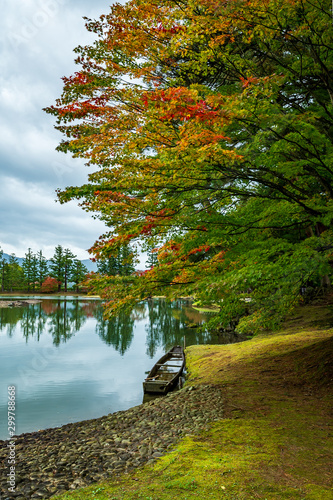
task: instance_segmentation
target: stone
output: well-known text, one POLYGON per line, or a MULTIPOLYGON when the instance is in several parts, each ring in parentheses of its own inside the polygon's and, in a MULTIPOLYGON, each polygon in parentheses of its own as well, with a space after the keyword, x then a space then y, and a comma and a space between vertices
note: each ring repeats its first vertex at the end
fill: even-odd
POLYGON ((148 454, 148 450, 149 451, 147 446, 140 446, 139 448, 139 452, 141 456, 144 456, 148 454))

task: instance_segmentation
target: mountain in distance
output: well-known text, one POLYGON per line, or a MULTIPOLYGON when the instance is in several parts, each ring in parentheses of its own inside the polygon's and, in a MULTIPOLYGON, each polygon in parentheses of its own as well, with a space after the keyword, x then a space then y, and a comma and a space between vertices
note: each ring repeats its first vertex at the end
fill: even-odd
POLYGON ((81 260, 82 264, 86 266, 89 272, 97 272, 97 266, 96 262, 93 262, 89 259, 84 259, 86 260, 81 260))
MULTIPOLYGON (((3 253, 3 257, 8 263, 9 261, 10 255, 5 253, 4 251, 3 253)), ((15 256, 20 266, 22 266, 23 262, 24 259, 22 258, 16 257, 16 254, 15 256)))
MULTIPOLYGON (((88 270, 88 272, 97 272, 97 264, 89 259, 84 259, 86 260, 81 260, 82 264, 85 265, 88 270)), ((24 258, 16 257, 18 262, 20 266, 22 266, 24 258)), ((3 254, 4 259, 8 262, 11 255, 4 253, 3 254)))

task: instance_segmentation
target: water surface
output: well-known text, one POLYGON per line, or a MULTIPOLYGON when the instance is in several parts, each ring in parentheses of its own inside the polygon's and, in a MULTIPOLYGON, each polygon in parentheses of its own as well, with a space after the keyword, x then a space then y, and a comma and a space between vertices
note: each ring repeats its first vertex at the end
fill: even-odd
POLYGON ((173 345, 182 344, 185 335, 186 345, 218 343, 218 337, 207 332, 200 332, 195 326, 203 323, 205 316, 194 309, 188 301, 176 301, 169 303, 162 299, 150 300, 137 305, 129 315, 122 315, 107 321, 103 319, 102 303, 96 299, 68 298, 43 298, 40 303, 23 307, 12 307, 0 308, 0 384, 0 439, 8 439, 7 418, 7 386, 16 386, 16 434, 63 425, 67 423, 94 418, 143 403, 142 381, 155 362, 173 345))

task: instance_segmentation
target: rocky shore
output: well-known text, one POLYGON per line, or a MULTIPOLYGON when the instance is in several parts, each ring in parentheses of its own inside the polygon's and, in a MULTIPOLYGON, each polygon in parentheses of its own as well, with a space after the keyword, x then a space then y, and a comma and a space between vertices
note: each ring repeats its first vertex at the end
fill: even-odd
POLYGON ((92 483, 108 479, 133 469, 162 456, 183 436, 198 432, 206 427, 210 423, 223 417, 222 395, 219 388, 214 386, 205 385, 196 387, 188 387, 128 410, 118 412, 96 419, 66 425, 62 427, 19 435, 15 441, 15 493, 8 491, 7 475, 9 471, 8 457, 9 453, 8 441, 0 441, 0 458, 1 470, 6 471, 0 481, 0 498, 7 500, 45 499, 65 491, 86 486, 92 483))
POLYGON ((31 304, 36 304, 42 302, 41 300, 33 299, 28 299, 24 300, 13 300, 15 301, 7 300, 0 300, 0 308, 15 307, 25 307, 30 305, 31 304))

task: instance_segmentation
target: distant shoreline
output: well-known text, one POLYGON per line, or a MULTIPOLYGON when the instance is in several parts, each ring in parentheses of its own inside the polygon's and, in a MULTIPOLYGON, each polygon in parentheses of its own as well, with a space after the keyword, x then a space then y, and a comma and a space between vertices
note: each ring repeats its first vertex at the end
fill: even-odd
POLYGON ((33 292, 21 292, 17 291, 19 292, 0 292, 0 298, 3 297, 30 297, 34 296, 47 297, 53 297, 68 296, 79 297, 100 298, 100 296, 96 295, 88 295, 84 293, 72 292, 65 292, 47 293, 37 292, 39 291, 33 292))
POLYGON ((67 292, 67 293, 44 294, 40 293, 6 293, 2 292, 4 293, 0 293, 0 308, 15 307, 22 307, 32 305, 39 303, 46 299, 58 299, 62 298, 75 299, 83 298, 86 300, 101 300, 100 296, 96 295, 90 295, 74 293, 67 292))
POLYGON ((24 300, 18 300, 8 301, 0 300, 0 308, 13 307, 23 307, 32 304, 37 304, 41 302, 41 300, 35 299, 28 299, 24 300))

